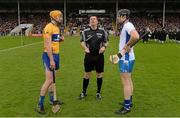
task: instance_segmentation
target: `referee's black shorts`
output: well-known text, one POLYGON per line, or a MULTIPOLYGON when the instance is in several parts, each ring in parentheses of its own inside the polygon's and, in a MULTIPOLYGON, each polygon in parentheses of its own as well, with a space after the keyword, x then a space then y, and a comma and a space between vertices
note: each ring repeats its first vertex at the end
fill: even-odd
POLYGON ((104 55, 102 54, 98 55, 94 55, 86 53, 85 55, 84 62, 84 66, 85 72, 90 72, 94 70, 96 70, 97 74, 98 73, 104 72, 104 55))

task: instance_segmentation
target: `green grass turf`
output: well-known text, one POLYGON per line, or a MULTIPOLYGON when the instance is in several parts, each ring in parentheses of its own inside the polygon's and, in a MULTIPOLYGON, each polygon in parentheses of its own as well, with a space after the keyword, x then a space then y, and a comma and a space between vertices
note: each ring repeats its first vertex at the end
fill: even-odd
MULTIPOLYGON (((41 117, 50 116, 54 117, 57 116, 111 116, 115 117, 120 115, 115 115, 113 112, 121 107, 117 103, 123 100, 121 83, 119 76, 118 66, 110 64, 108 60, 109 55, 118 52, 118 37, 110 37, 109 47, 107 49, 105 55, 105 71, 102 92, 103 99, 100 101, 96 101, 95 97, 96 89, 96 82, 95 73, 92 75, 88 89, 88 95, 86 99, 81 101, 77 100, 77 96, 80 94, 82 87, 83 65, 83 58, 84 53, 80 47, 79 37, 66 37, 66 41, 62 43, 60 47, 61 57, 61 67, 60 71, 57 75, 57 94, 65 103, 62 107, 62 112, 55 114, 51 113, 51 108, 48 102, 49 98, 46 95, 45 104, 45 108, 47 112, 45 115, 41 115, 35 112, 34 109, 39 98, 39 92, 44 80, 44 72, 41 57, 43 47, 43 43, 33 45, 12 50, 4 52, 0 52, 0 85, 1 89, 0 96, 0 116, 43 116, 41 117)), ((134 86, 135 90, 133 98, 134 102, 134 106, 132 110, 129 114, 122 116, 180 116, 180 51, 180 45, 174 43, 158 44, 154 42, 150 42, 147 44, 140 43, 135 46, 136 60, 133 75, 134 86)), ((8 48, 20 45, 20 37, 0 37, 0 49, 8 48)), ((38 38, 28 38, 22 37, 26 44, 42 41, 44 39, 38 38)))
POLYGON ((9 36, 2 36, 4 37, 0 37, 0 50, 10 48, 19 46, 23 44, 24 45, 25 45, 41 41, 43 40, 40 38, 35 37, 37 38, 34 37, 26 37, 26 38, 19 36, 13 36, 15 37, 9 36))

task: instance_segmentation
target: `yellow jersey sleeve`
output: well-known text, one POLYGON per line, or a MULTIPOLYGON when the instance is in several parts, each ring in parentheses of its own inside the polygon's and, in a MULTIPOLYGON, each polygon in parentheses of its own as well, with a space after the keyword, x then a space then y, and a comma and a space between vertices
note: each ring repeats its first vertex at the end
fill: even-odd
POLYGON ((46 25, 46 27, 44 28, 43 35, 44 39, 48 39, 52 37, 51 36, 53 32, 52 26, 50 24, 46 25))

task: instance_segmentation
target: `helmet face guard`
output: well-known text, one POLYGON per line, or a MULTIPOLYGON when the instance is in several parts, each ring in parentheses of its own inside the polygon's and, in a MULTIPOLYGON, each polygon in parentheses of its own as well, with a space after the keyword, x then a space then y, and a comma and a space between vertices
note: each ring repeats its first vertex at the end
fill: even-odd
POLYGON ((54 10, 49 13, 51 19, 53 20, 58 24, 60 24, 62 21, 62 12, 58 10, 54 10))
POLYGON ((58 20, 52 17, 49 17, 58 24, 61 24, 62 22, 62 18, 63 17, 57 18, 61 20, 58 20))

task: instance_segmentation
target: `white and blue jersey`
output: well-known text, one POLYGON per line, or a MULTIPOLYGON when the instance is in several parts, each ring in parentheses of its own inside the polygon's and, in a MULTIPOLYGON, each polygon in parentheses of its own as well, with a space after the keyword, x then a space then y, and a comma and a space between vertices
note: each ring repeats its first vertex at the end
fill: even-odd
MULTIPOLYGON (((129 53, 125 53, 125 55, 121 58, 120 59, 119 64, 119 68, 121 72, 124 72, 131 73, 132 71, 135 59, 135 56, 133 47, 132 47, 129 53)), ((135 29, 134 25, 130 22, 126 22, 123 27, 120 34, 119 50, 120 53, 123 49, 125 45, 129 41, 131 36, 130 37, 130 32, 134 30, 135 30, 135 29)))

